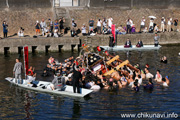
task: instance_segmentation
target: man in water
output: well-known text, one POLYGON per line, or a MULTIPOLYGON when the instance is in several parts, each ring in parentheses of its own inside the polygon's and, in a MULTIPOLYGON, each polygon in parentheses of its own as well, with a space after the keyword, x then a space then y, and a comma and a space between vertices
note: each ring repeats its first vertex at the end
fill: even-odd
POLYGON ((158 41, 159 37, 158 35, 157 37, 157 33, 155 33, 154 40, 154 46, 157 47, 158 47, 159 43, 158 41))
POLYGON ((17 83, 18 84, 17 78, 19 81, 20 79, 20 84, 22 84, 21 74, 23 69, 22 63, 20 62, 18 58, 17 57, 16 62, 13 70, 13 74, 15 74, 15 83, 17 83))
POLYGON ((77 65, 77 68, 75 64, 73 67, 74 68, 73 73, 73 78, 72 76, 73 80, 73 87, 74 93, 76 93, 76 89, 77 87, 77 92, 80 93, 80 87, 79 82, 82 78, 82 75, 80 71, 79 72, 79 68, 77 65))
POLYGON ((164 87, 168 87, 170 82, 169 79, 169 77, 167 76, 164 78, 162 78, 162 86, 164 87))

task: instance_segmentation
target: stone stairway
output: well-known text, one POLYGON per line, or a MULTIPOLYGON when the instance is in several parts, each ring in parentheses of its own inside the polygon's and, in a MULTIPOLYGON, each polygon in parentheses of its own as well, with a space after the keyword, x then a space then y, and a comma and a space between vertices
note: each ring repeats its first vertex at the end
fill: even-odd
POLYGON ((69 10, 65 8, 55 8, 56 19, 58 19, 58 20, 63 17, 65 18, 64 28, 65 27, 66 28, 67 27, 71 27, 71 19, 69 14, 69 10))

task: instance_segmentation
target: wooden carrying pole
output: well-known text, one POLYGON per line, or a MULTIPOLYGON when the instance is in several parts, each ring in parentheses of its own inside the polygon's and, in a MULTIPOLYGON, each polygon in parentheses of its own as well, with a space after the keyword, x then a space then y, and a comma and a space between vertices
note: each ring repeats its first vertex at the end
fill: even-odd
MULTIPOLYGON (((132 65, 128 63, 127 65, 129 68, 138 72, 140 70, 136 68, 132 66, 132 65)), ((123 63, 123 61, 119 59, 117 59, 118 62, 123 63)), ((110 55, 106 55, 113 58, 115 57, 113 56, 109 54, 110 55)))
MULTIPOLYGON (((107 65, 113 68, 117 67, 115 66, 114 66, 110 63, 114 62, 114 61, 119 59, 119 56, 117 54, 116 56, 112 58, 112 59, 105 63, 107 64, 107 65)), ((126 76, 128 76, 128 74, 123 71, 122 71, 119 69, 117 70, 121 72, 126 76)))
POLYGON ((109 71, 104 74, 104 76, 106 76, 110 75, 114 72, 118 70, 125 65, 126 65, 130 62, 127 60, 121 63, 121 64, 109 71))

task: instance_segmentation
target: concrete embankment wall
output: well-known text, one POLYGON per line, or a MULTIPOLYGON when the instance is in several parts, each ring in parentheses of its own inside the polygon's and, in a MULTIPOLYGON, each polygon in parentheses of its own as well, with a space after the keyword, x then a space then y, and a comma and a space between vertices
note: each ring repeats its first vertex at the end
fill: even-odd
MULTIPOLYGON (((180 0, 113 0, 113 3, 108 0, 105 3, 104 0, 91 0, 90 4, 90 8, 84 7, 70 7, 67 12, 69 20, 65 21, 68 22, 71 26, 71 19, 74 18, 77 23, 78 28, 81 28, 84 23, 87 25, 90 18, 93 18, 95 21, 95 27, 99 18, 101 18, 100 19, 112 17, 117 27, 120 25, 126 26, 126 21, 129 17, 130 18, 132 19, 137 29, 137 31, 139 31, 140 25, 140 21, 143 16, 146 18, 146 26, 149 26, 149 20, 148 16, 153 15, 157 17, 155 21, 159 26, 161 17, 165 17, 167 21, 168 16, 169 17, 176 18, 180 18, 180 13, 178 8, 180 7, 180 0), (129 8, 127 9, 121 9, 123 8, 129 8)), ((0 0, 0 20, 1 24, 5 20, 8 24, 9 35, 13 35, 13 34, 18 32, 19 27, 23 27, 25 30, 25 34, 27 34, 33 36, 35 33, 35 23, 38 19, 40 22, 43 17, 46 21, 50 18, 54 20, 55 20, 57 16, 56 14, 58 9, 53 8, 53 0, 6 0, 9 1, 4 0, 0 0)), ((3 30, 2 25, 1 25, 0 26, 0 34, 2 38, 3 33, 2 30, 3 30)), ((61 8, 60 11, 62 10, 61 8)))
MULTIPOLYGON (((108 46, 109 44, 109 35, 98 35, 96 36, 91 36, 87 37, 87 36, 74 37, 70 37, 50 38, 15 38, 1 39, 0 42, 0 54, 7 53, 18 53, 20 49, 21 51, 22 46, 29 46, 29 52, 54 52, 69 51, 73 51, 73 50, 77 51, 82 44, 86 44, 93 47, 102 46, 108 46)), ((146 33, 148 34, 136 34, 118 35, 117 38, 117 45, 124 45, 125 41, 129 38, 134 46, 135 45, 136 45, 139 39, 142 40, 145 45, 154 44, 154 34, 146 33)), ((174 32, 173 33, 159 34, 160 38, 159 41, 161 45, 170 44, 180 44, 180 33, 174 32)))
POLYGON ((19 28, 22 27, 25 29, 25 34, 32 35, 36 34, 35 33, 35 24, 37 20, 40 21, 41 21, 42 18, 46 19, 50 18, 54 20, 54 11, 52 5, 52 1, 50 0, 7 0, 9 2, 6 2, 6 0, 1 0, 0 1, 0 37, 4 36, 3 35, 3 29, 2 25, 3 21, 6 21, 8 24, 8 31, 9 31, 8 35, 12 35, 18 32, 19 28))
MULTIPOLYGON (((132 44, 132 45, 136 45, 139 39, 142 40, 145 45, 153 45, 154 43, 154 34, 148 33, 146 34, 135 34, 119 35, 117 37, 117 45, 124 45, 127 39, 129 38, 131 40, 132 44)), ((170 34, 166 33, 168 34, 159 34, 160 37, 159 42, 161 45, 172 44, 180 44, 180 33, 168 33, 170 34)), ((109 44, 109 36, 107 35, 104 36, 102 35, 98 36, 94 36, 90 38, 88 38, 89 42, 91 42, 91 46, 93 47, 102 46, 108 46, 109 44)), ((82 36, 81 38, 80 36, 81 42, 81 44, 86 44, 87 37, 82 36)))
POLYGON ((22 9, 23 11, 23 8, 42 8, 51 7, 52 5, 52 0, 0 0, 0 4, 1 8, 7 8, 7 7, 12 9, 13 8, 18 9, 22 9))
POLYGON ((18 33, 19 28, 22 27, 26 30, 24 31, 25 35, 35 35, 35 24, 38 19, 39 22, 43 18, 47 20, 49 18, 54 18, 53 13, 54 15, 52 8, 38 8, 30 9, 32 8, 28 8, 24 10, 17 10, 9 9, 1 11, 0 12, 0 23, 1 21, 0 28, 1 38, 3 34, 3 30, 2 23, 4 21, 6 21, 8 25, 8 32, 9 30, 8 36, 13 34, 18 33))
POLYGON ((28 46, 29 48, 29 52, 58 52, 65 51, 78 50, 78 46, 80 43, 79 38, 66 37, 62 37, 60 38, 12 38, 4 39, 0 40, 0 54, 7 53, 18 53, 20 48, 21 49, 24 46, 28 46))

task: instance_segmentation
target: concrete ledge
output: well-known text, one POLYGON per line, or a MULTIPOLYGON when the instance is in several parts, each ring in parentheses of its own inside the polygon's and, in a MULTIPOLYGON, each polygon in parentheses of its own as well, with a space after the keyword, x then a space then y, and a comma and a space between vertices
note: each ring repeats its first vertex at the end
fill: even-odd
POLYGON ((79 38, 73 37, 75 38, 69 37, 61 37, 59 38, 13 38, 1 39, 0 42, 0 53, 4 53, 4 48, 9 48, 10 53, 17 53, 18 51, 18 47, 27 46, 29 46, 29 51, 32 52, 32 49, 35 49, 35 51, 40 52, 47 52, 45 51, 55 52, 59 51, 59 46, 62 46, 62 50, 65 51, 71 51, 73 47, 70 46, 74 45, 76 45, 75 46, 80 44, 79 38))
MULTIPOLYGON (((29 52, 35 52, 33 51, 40 52, 51 52, 70 51, 76 51, 79 49, 79 45, 86 44, 87 44, 93 47, 101 46, 105 46, 109 45, 109 36, 111 35, 96 35, 98 36, 94 36, 86 37, 88 36, 74 37, 70 37, 50 38, 9 38, 0 40, 0 53, 18 53, 18 47, 27 46, 25 45, 29 46, 29 52)), ((134 46, 135 45, 136 45, 139 39, 142 40, 145 45, 150 45, 154 44, 154 34, 148 33, 144 33, 140 34, 136 34, 118 35, 117 38, 117 45, 124 45, 125 41, 129 38, 134 46)), ((164 33, 158 34, 160 37, 159 42, 161 45, 168 44, 180 44, 180 33, 178 32, 173 32, 169 33, 168 32, 164 33)))

